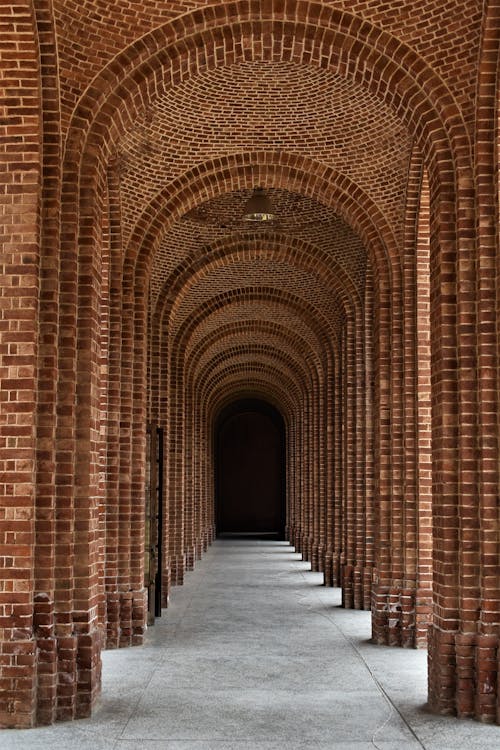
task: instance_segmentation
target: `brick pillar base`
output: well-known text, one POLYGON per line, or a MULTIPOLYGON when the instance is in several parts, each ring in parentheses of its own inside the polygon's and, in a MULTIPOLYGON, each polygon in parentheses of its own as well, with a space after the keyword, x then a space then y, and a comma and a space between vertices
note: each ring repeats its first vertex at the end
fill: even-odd
POLYGON ((301 540, 301 550, 302 557, 304 561, 311 562, 312 558, 312 553, 313 541, 311 537, 303 533, 301 540))
POLYGON ((193 570, 195 562, 196 556, 196 550, 194 546, 187 548, 185 555, 185 562, 186 570, 189 571, 193 570))
POLYGON ((326 551, 324 546, 320 545, 319 544, 317 552, 318 556, 318 572, 322 572, 324 574, 325 570, 326 560, 326 551))
POLYGON ((466 634, 442 631, 433 626, 429 628, 428 651, 429 678, 428 695, 429 708, 436 713, 447 715, 456 715, 462 718, 475 718, 483 722, 500 723, 500 694, 498 682, 500 651, 498 637, 494 635, 466 634))
POLYGON ((302 550, 301 544, 302 540, 302 536, 299 529, 295 528, 293 534, 294 534, 292 540, 293 545, 297 553, 301 554, 302 550))
MULTIPOLYGON (((57 686, 56 721, 69 721, 74 719, 76 715, 77 659, 77 639, 76 635, 70 634, 57 635, 57 665, 58 681, 57 686)), ((72 626, 63 626, 68 627, 72 628, 72 626)))
POLYGON ((120 620, 119 643, 119 648, 124 648, 131 645, 132 637, 132 619, 133 597, 133 592, 120 592, 120 620))
POLYGON ((311 563, 311 572, 319 572, 319 554, 318 547, 317 543, 311 541, 311 555, 310 559, 311 563))
POLYGON ((20 639, 0 643, 0 660, 2 680, 0 691, 0 728, 29 728, 36 724, 36 642, 32 639, 20 639))
POLYGON ((120 593, 116 591, 106 592, 106 638, 105 647, 108 649, 118 648, 120 641, 120 593))
POLYGON ((342 566, 340 554, 333 552, 333 550, 327 548, 325 556, 325 585, 332 587, 340 587, 341 583, 341 570, 342 566))
POLYGON ((34 598, 34 604, 33 623, 36 636, 36 645, 38 654, 37 663, 37 700, 36 725, 49 725, 55 722, 56 713, 58 674, 57 641, 54 634, 54 602, 47 592, 38 592, 34 598))
POLYGON ((333 557, 333 552, 331 548, 326 548, 324 558, 324 585, 328 587, 333 587, 334 585, 333 557))
POLYGON ((148 592, 146 588, 141 589, 133 592, 132 625, 132 646, 136 646, 143 645, 145 633, 147 628, 148 606, 148 592))
POLYGON ((415 612, 415 646, 418 648, 427 648, 429 627, 432 623, 432 612, 433 608, 432 599, 432 590, 424 589, 417 589, 416 595, 415 612))
POLYGON ((404 589, 393 587, 374 586, 372 593, 372 640, 375 644, 405 647, 416 647, 415 627, 416 623, 415 600, 415 591, 410 589, 404 589))
POLYGON ((170 559, 170 563, 171 585, 182 585, 184 582, 185 564, 185 560, 184 555, 178 555, 170 559))
POLYGON ((142 645, 146 628, 147 616, 147 589, 142 589, 137 591, 123 592, 110 592, 106 593, 107 611, 107 618, 105 640, 105 648, 109 649, 120 648, 138 645, 142 645))
POLYGON ((342 606, 347 609, 370 610, 372 593, 371 589, 372 585, 372 567, 355 566, 342 564, 340 567, 340 573, 342 592, 342 606))
POLYGON ((56 704, 58 673, 57 670, 57 643, 56 638, 52 636, 37 638, 38 662, 37 701, 36 725, 52 725, 56 719, 56 704))
POLYGON ((203 553, 205 549, 204 544, 204 540, 199 538, 196 542, 195 549, 195 557, 197 561, 201 560, 203 553))
POLYGON ((95 628, 91 633, 79 635, 77 639, 77 686, 75 700, 75 718, 77 719, 89 717, 101 689, 102 664, 101 659, 101 652, 103 644, 103 630, 95 628))
POLYGON ((170 591, 171 589, 171 575, 168 556, 167 559, 167 563, 162 572, 162 607, 168 607, 170 591))
POLYGON ((324 547, 314 542, 313 542, 311 546, 311 570, 314 572, 324 572, 325 568, 325 551, 324 547))
POLYGON ((33 640, 13 641, 2 644, 0 653, 4 662, 11 654, 13 667, 18 667, 12 677, 12 686, 0 691, 0 728, 27 728, 39 725, 47 725, 55 722, 88 717, 101 690, 101 651, 103 643, 103 632, 99 627, 88 634, 40 638, 37 642, 33 640))
POLYGON ((498 676, 500 668, 500 649, 498 635, 478 635, 476 636, 475 651, 475 687, 474 714, 479 720, 490 723, 495 722, 500 723, 500 692, 498 682, 498 676))
POLYGON ((345 564, 341 565, 341 573, 342 607, 348 609, 355 609, 354 602, 354 566, 345 564))

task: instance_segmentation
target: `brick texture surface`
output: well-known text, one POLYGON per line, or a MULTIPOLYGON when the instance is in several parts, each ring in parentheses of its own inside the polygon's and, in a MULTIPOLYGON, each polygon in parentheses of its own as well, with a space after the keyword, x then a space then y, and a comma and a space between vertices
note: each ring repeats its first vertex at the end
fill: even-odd
POLYGON ((500 256, 498 251, 500 0, 413 0, 409 2, 282 0, 185 1, 9 0, 0 9, 0 251, 2 282, 0 292, 0 727, 25 727, 88 716, 100 691, 101 649, 141 645, 150 612, 151 569, 161 566, 163 605, 215 537, 214 431, 219 413, 238 398, 263 398, 282 413, 286 429, 286 535, 329 586, 341 586, 343 607, 371 610, 373 644, 429 648, 429 705, 433 711, 500 723, 499 659, 500 613, 498 513, 500 256), (260 226, 244 220, 245 203, 258 185, 266 189, 276 218, 260 226), (149 502, 162 481, 161 557, 152 559, 149 502), (161 427, 162 452, 152 455, 150 433, 161 427))

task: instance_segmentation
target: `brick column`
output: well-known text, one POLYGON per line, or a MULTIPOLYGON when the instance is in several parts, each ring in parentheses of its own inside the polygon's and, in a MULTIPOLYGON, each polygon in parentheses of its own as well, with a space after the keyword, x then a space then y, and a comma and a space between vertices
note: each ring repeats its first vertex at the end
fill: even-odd
MULTIPOLYGON (((34 488, 36 463, 33 416, 36 406, 39 270, 39 231, 41 160, 40 86, 39 53, 31 2, 14 0, 0 9, 0 96, 3 104, 0 182, 0 217, 2 282, 0 292, 0 393, 2 402, 0 448, 1 500, 0 507, 0 542, 3 576, 0 605, 0 726, 19 727, 33 726, 36 716, 37 653, 33 630, 33 618, 35 530, 34 488), (11 95, 19 86, 23 86, 22 97, 11 95)), ((50 673, 50 644, 44 656, 50 673)))
POLYGON ((61 176, 61 143, 58 68, 55 27, 50 0, 42 0, 34 5, 36 14, 41 67, 43 114, 43 163, 41 244, 38 365, 38 399, 36 419, 37 441, 37 459, 34 624, 38 654, 37 708, 36 724, 51 724, 56 717, 57 669, 57 652, 55 634, 55 613, 54 600, 55 578, 55 558, 54 537, 56 524, 55 513, 55 438, 57 389, 59 277, 61 176))

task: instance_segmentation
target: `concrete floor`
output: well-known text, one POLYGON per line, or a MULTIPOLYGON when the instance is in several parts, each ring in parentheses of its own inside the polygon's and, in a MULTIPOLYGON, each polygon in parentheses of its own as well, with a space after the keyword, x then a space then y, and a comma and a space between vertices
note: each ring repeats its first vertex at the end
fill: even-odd
POLYGON ((0 732, 1 750, 69 750, 137 750, 369 750, 460 750, 500 750, 500 727, 430 715, 426 710, 426 653, 370 645, 370 613, 341 610, 339 590, 321 587, 321 575, 312 572, 287 543, 245 540, 226 540, 215 543, 181 588, 174 588, 170 608, 148 633, 145 647, 103 653, 103 697, 92 719, 32 730, 0 732))

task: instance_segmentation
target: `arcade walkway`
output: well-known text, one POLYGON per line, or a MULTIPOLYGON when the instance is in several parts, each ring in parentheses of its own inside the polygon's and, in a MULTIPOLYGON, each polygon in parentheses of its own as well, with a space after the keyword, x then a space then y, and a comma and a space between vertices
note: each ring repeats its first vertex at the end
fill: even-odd
POLYGON ((320 574, 313 574, 286 543, 245 540, 226 540, 215 543, 182 588, 175 588, 168 613, 149 632, 145 648, 104 652, 103 698, 92 719, 33 730, 8 730, 1 733, 1 750, 68 750, 305 750, 416 750, 499 749, 500 727, 433 716, 425 712, 426 676, 426 653, 380 647, 369 644, 370 614, 343 610, 339 606, 339 591, 320 587, 320 574))

